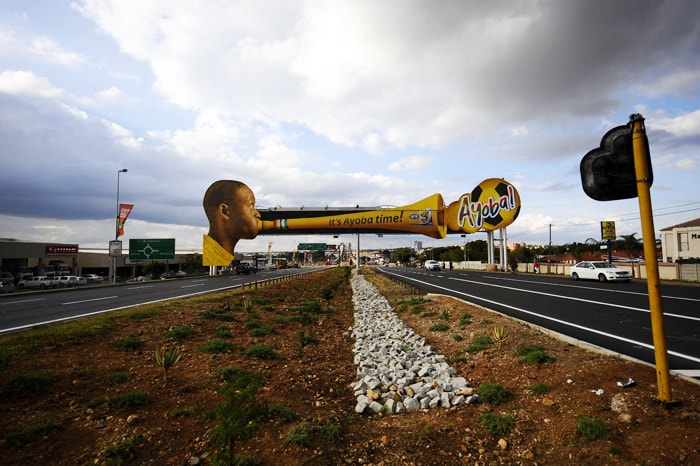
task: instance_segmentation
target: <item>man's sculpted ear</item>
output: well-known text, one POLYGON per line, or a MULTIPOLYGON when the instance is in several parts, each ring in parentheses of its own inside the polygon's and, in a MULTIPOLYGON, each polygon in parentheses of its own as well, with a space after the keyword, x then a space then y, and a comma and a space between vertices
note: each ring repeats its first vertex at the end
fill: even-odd
POLYGON ((230 209, 227 203, 221 203, 219 206, 219 211, 221 212, 222 216, 228 220, 230 216, 230 209))

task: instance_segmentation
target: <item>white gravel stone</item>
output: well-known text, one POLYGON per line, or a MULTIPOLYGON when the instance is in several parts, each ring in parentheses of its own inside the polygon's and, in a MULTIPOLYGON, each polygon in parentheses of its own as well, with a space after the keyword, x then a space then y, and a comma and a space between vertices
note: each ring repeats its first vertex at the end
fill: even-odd
POLYGON ((353 271, 352 285, 355 310, 355 321, 350 333, 355 340, 354 349, 358 380, 351 386, 357 398, 356 412, 362 412, 367 408, 375 412, 398 413, 441 406, 448 408, 465 401, 465 397, 454 393, 469 388, 465 377, 452 377, 457 371, 445 361, 445 356, 434 353, 423 337, 418 335, 401 320, 385 298, 361 275, 353 271), (388 395, 371 402, 364 395, 368 388, 388 395), (402 398, 402 402, 395 401, 402 398))

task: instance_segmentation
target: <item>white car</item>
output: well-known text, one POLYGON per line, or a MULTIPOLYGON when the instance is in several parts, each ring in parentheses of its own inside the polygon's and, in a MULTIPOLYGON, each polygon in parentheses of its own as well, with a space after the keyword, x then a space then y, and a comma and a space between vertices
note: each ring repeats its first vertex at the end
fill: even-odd
POLYGON ((578 263, 571 268, 570 273, 571 277, 575 280, 584 279, 597 280, 601 282, 612 281, 620 281, 629 282, 633 278, 631 272, 617 267, 603 261, 585 261, 578 263))
POLYGON ((440 271, 441 269, 438 261, 436 260, 426 260, 424 264, 424 268, 427 270, 432 271, 440 271))
POLYGON ((57 277, 58 282, 58 286, 63 287, 70 287, 74 286, 78 284, 78 280, 76 276, 64 275, 65 276, 61 276, 57 277))

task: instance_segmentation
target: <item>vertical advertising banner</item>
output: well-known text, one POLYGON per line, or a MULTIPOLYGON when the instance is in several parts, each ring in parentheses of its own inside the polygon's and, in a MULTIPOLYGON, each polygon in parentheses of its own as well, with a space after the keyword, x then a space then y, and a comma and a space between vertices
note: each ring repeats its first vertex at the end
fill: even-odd
POLYGON ((124 225, 129 215, 133 208, 133 205, 129 204, 119 204, 119 221, 118 226, 119 224, 118 230, 117 237, 124 235, 124 225))

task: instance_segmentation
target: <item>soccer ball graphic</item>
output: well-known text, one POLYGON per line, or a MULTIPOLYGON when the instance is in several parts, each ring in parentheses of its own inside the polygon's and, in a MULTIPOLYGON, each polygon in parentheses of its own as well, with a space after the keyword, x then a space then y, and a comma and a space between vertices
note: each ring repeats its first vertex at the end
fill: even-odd
POLYGON ((521 206, 519 195, 515 187, 503 179, 495 178, 490 178, 481 182, 471 193, 471 201, 473 204, 471 211, 472 221, 479 225, 482 230, 489 231, 500 229, 510 225, 516 219, 519 214, 521 206))

